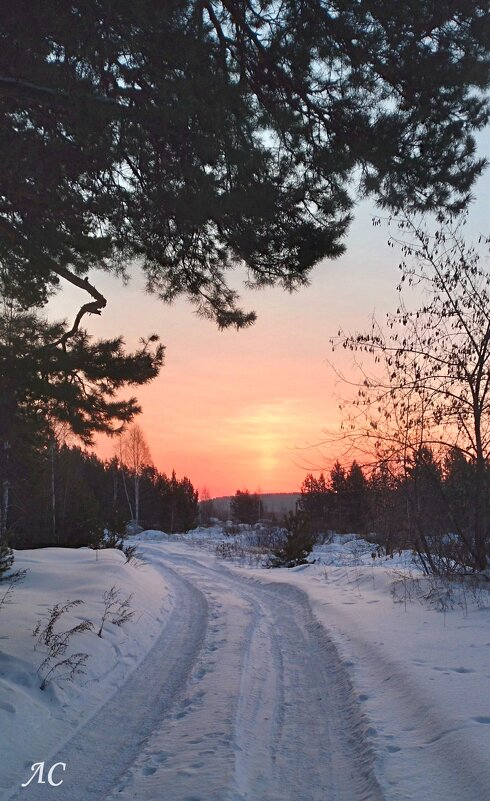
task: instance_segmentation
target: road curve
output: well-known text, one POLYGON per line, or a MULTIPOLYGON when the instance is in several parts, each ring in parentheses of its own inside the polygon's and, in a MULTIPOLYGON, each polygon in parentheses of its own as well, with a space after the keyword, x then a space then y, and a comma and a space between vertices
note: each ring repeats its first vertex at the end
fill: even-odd
POLYGON ((160 545, 147 545, 152 564, 159 564, 166 581, 178 579, 202 594, 209 610, 207 631, 185 688, 176 698, 174 708, 145 744, 137 760, 104 800, 173 801, 384 801, 374 774, 372 753, 367 744, 369 732, 348 677, 331 641, 313 617, 306 595, 290 585, 265 583, 229 572, 224 565, 189 549, 160 545))
POLYGON ((43 801, 56 795, 64 801, 242 801, 385 801, 374 773, 368 728, 346 671, 324 629, 315 621, 306 594, 289 585, 263 582, 233 573, 222 564, 183 546, 177 547, 163 543, 140 546, 156 569, 160 569, 174 597, 174 609, 153 648, 123 686, 50 760, 68 764, 61 788, 51 788, 34 784, 10 797, 11 801, 43 801))

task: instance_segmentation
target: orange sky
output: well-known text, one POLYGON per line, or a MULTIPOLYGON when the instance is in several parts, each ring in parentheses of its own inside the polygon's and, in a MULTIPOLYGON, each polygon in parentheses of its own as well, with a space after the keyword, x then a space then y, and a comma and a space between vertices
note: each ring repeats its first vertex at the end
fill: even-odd
MULTIPOLYGON (((159 378, 136 392, 144 410, 138 421, 145 432, 155 465, 168 474, 174 467, 178 476, 186 474, 200 491, 206 486, 212 496, 234 493, 239 487, 266 492, 297 491, 310 464, 319 467, 332 455, 311 447, 322 440, 323 429, 339 426, 338 395, 343 392, 328 361, 332 358, 329 338, 336 334, 340 325, 349 330, 364 329, 374 311, 379 319, 396 304, 395 286, 398 278, 396 254, 386 246, 387 230, 371 226, 372 207, 364 203, 358 210, 347 241, 347 253, 341 259, 318 265, 312 273, 310 287, 289 295, 278 289, 242 293, 247 307, 258 311, 258 321, 250 330, 220 332, 209 322, 196 317, 190 305, 182 300, 170 307, 145 294, 139 277, 125 287, 103 273, 92 276, 109 301, 102 317, 88 319, 87 329, 96 337, 123 334, 129 348, 135 345, 139 337, 158 332, 166 346, 166 362, 159 378)), ((73 318, 81 299, 80 293, 70 287, 51 303, 53 315, 73 318)), ((478 189, 478 202, 473 217, 477 230, 488 230, 487 204, 489 180, 486 175, 478 189)), ((99 451, 102 456, 113 455, 114 442, 100 443, 99 451)), ((344 353, 335 356, 336 364, 348 372, 349 361, 344 353)))

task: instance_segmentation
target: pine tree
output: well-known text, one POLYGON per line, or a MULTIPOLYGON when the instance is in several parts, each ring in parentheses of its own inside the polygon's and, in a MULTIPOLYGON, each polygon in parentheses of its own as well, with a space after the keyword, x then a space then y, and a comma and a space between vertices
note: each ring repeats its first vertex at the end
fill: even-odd
POLYGON ((365 533, 368 515, 368 502, 367 495, 368 485, 362 469, 356 461, 353 461, 345 479, 346 509, 346 525, 349 530, 359 535, 365 533))
POLYGON ((440 568, 438 562, 444 550, 441 546, 445 535, 448 531, 448 519, 447 510, 444 498, 442 480, 442 467, 431 448, 423 445, 418 448, 408 462, 405 486, 409 507, 413 545, 419 554, 423 562, 430 566, 430 571, 436 573, 440 568))
POLYGON ((237 490, 235 494, 230 501, 230 510, 231 516, 234 521, 246 524, 250 524, 257 523, 263 515, 263 506, 260 497, 257 493, 252 493, 247 489, 242 490, 237 490))
POLYGON ((19 304, 4 295, 4 312, 0 319, 0 444, 15 441, 19 436, 41 436, 48 441, 55 423, 64 425, 86 444, 91 444, 94 432, 114 433, 131 420, 141 410, 135 398, 115 400, 116 392, 125 387, 145 384, 157 375, 163 361, 163 349, 155 335, 143 342, 136 352, 126 355, 122 338, 94 341, 81 329, 65 341, 66 326, 62 323, 49 323, 33 310, 22 310, 19 304))
POLYGON ((346 475, 345 470, 337 460, 330 472, 330 487, 334 497, 333 510, 333 529, 342 534, 346 529, 346 475))
POLYGON ((283 525, 285 532, 285 537, 281 546, 274 552, 275 562, 277 566, 293 567, 300 564, 304 564, 308 555, 312 550, 317 540, 317 535, 312 529, 311 522, 307 514, 301 511, 287 513, 283 521, 283 525))
POLYGON ((443 467, 445 496, 453 530, 463 532, 467 537, 473 524, 473 514, 475 506, 475 467, 458 448, 452 447, 445 457, 443 467))
POLYGON ((401 478, 393 474, 385 462, 380 462, 373 470, 369 478, 369 519, 370 531, 376 536, 378 544, 384 547, 386 554, 392 555, 395 547, 404 548, 410 547, 411 544, 407 527, 407 506, 401 478))
POLYGON ((87 276, 93 266, 121 273, 136 255, 146 272, 149 288, 167 302, 184 293, 200 312, 224 326, 249 324, 255 315, 240 310, 236 294, 223 279, 238 260, 246 264, 251 284, 278 284, 290 289, 303 284, 313 263, 341 254, 355 194, 353 176, 360 176, 359 192, 372 192, 385 207, 398 208, 404 204, 431 209, 464 205, 484 162, 476 157, 473 135, 488 120, 488 103, 484 91, 489 82, 488 3, 469 0, 366 1, 288 0, 277 4, 274 0, 131 0, 60 3, 21 0, 3 5, 0 62, 0 140, 3 158, 0 188, 0 259, 13 295, 28 305, 39 305, 65 280, 87 294, 70 330, 77 331, 84 314, 102 312, 107 301, 87 276))
POLYGON ((8 545, 3 537, 0 540, 0 581, 4 573, 8 572, 12 566, 14 561, 14 555, 12 549, 8 545))
POLYGON ((319 533, 327 530, 331 516, 333 501, 332 494, 328 487, 324 474, 322 473, 317 477, 310 473, 308 473, 303 482, 300 491, 301 495, 298 501, 298 510, 302 512, 308 517, 312 531, 319 533))
POLYGON ((184 532, 196 526, 198 514, 198 493, 188 478, 184 476, 182 479, 178 480, 174 471, 172 471, 170 482, 171 533, 180 532, 184 532))
POLYGON ((17 473, 23 474, 23 466, 36 450, 51 449, 51 529, 55 526, 54 451, 55 429, 60 426, 71 432, 85 444, 91 444, 95 432, 116 433, 141 410, 135 397, 119 401, 115 394, 124 387, 144 384, 157 375, 163 360, 163 349, 156 337, 151 337, 134 353, 125 354, 122 338, 93 342, 85 331, 79 330, 65 340, 66 326, 62 323, 49 323, 33 309, 24 309, 4 292, 3 301, 3 314, 0 318, 0 533, 4 538, 9 528, 9 512, 12 485, 17 473))

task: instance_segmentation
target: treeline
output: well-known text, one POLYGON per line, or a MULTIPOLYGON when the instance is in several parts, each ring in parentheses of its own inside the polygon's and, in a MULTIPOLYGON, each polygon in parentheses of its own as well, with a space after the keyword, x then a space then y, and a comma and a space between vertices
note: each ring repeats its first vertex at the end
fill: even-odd
POLYGON ((85 545, 99 546, 106 535, 125 535, 129 523, 174 533, 187 530, 196 524, 198 509, 198 493, 188 478, 177 479, 175 472, 169 477, 152 466, 142 466, 137 475, 116 457, 104 461, 92 453, 77 447, 51 445, 47 447, 34 449, 22 454, 9 453, 9 491, 8 540, 11 547, 20 549, 50 546, 77 547, 85 545), (140 511, 137 521, 133 517, 136 506, 140 511))
MULTIPOLYGON (((472 551, 474 547, 475 516, 476 466, 456 448, 448 450, 439 458, 429 447, 421 447, 407 462, 403 471, 394 472, 388 463, 380 463, 368 474, 354 461, 348 470, 337 462, 328 476, 308 474, 301 488, 298 510, 306 515, 313 531, 322 532, 354 533, 367 536, 390 553, 397 549, 410 548, 418 554, 425 569, 432 573, 472 569, 472 551)), ((486 519, 490 522, 490 506, 487 494, 484 511, 486 519)))

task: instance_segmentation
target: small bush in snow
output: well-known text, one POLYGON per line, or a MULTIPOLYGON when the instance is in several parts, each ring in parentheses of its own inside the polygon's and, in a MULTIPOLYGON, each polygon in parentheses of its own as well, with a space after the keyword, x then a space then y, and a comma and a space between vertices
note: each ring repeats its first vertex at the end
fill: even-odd
POLYGON ((240 531, 240 526, 237 522, 231 521, 226 521, 224 525, 224 531, 225 535, 230 536, 237 535, 240 531))
POLYGON ((68 629, 56 632, 55 628, 61 617, 72 609, 84 603, 81 599, 73 601, 67 601, 64 605, 56 604, 48 610, 47 619, 40 618, 33 632, 36 642, 34 646, 35 651, 40 645, 48 651, 37 672, 41 679, 40 689, 44 690, 48 683, 54 678, 60 681, 72 680, 78 674, 83 673, 86 662, 89 654, 79 652, 65 656, 71 639, 73 636, 93 629, 93 624, 89 620, 84 620, 68 629))
POLYGON ((15 585, 22 581, 25 577, 27 573, 26 569, 22 570, 19 570, 6 576, 0 577, 0 610, 1 607, 10 603, 13 590, 15 585))
POLYGON ((139 554, 136 544, 127 545, 125 541, 127 536, 126 525, 117 522, 110 528, 105 528, 103 536, 99 539, 95 539, 89 546, 96 552, 96 560, 98 560, 98 551, 105 549, 115 549, 119 550, 125 555, 127 563, 136 562, 139 554))
POLYGON ((219 558, 226 559, 230 559, 241 558, 245 556, 245 551, 242 545, 236 542, 227 541, 217 543, 215 550, 216 554, 219 558))
POLYGON ((137 562, 137 561, 141 563, 139 553, 137 546, 133 544, 134 545, 127 545, 122 547, 121 549, 124 554, 126 558, 126 563, 137 562))
POLYGON ((306 563, 306 558, 313 548, 317 540, 317 536, 312 530, 309 518, 304 512, 299 511, 288 513, 284 520, 285 538, 281 546, 274 551, 274 559, 273 566, 278 566, 292 567, 297 565, 306 563))
POLYGON ((408 603, 419 599, 421 595, 420 584, 420 578, 414 577, 412 573, 408 573, 393 571, 394 578, 391 584, 390 590, 394 603, 404 603, 405 611, 408 603))
POLYGON ((469 606, 473 606, 480 609, 488 607, 490 603, 490 594, 487 584, 480 581, 474 576, 452 576, 448 575, 440 576, 415 576, 411 573, 395 572, 395 578, 391 585, 391 594, 395 603, 404 603, 406 609, 408 603, 417 601, 426 607, 446 614, 447 611, 458 607, 462 609, 464 615, 467 615, 469 606))
POLYGON ((119 627, 130 620, 134 617, 135 611, 130 609, 130 605, 132 598, 132 594, 125 599, 121 599, 120 595, 120 591, 114 584, 109 590, 105 591, 103 597, 104 609, 101 622, 100 627, 97 633, 99 637, 102 637, 102 633, 105 622, 108 620, 114 625, 119 627))
POLYGON ((12 567, 14 560, 14 555, 12 550, 4 539, 0 537, 0 578, 12 567))

